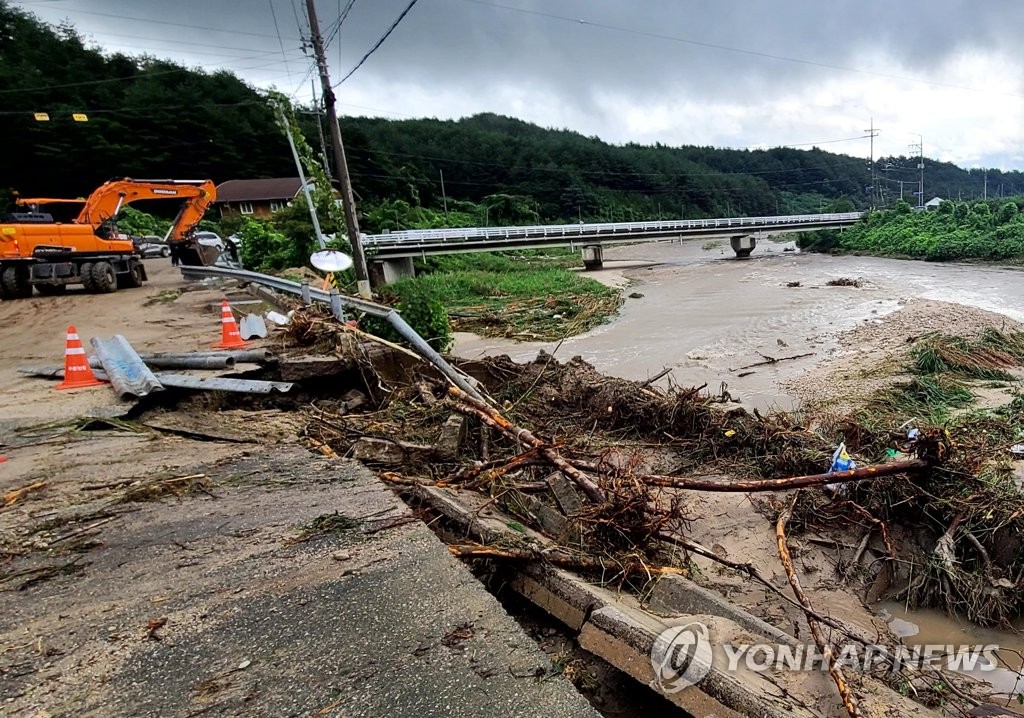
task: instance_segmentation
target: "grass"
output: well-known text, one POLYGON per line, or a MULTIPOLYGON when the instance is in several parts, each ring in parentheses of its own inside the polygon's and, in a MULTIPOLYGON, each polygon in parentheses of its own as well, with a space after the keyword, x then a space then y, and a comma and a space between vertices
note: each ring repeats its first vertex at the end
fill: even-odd
POLYGON ((913 377, 907 382, 899 384, 878 393, 869 405, 869 410, 891 413, 905 420, 915 418, 926 423, 940 423, 950 416, 953 410, 969 406, 974 402, 975 396, 966 385, 954 378, 941 375, 922 375, 913 377))
POLYGON ((554 340, 585 332, 615 314, 622 301, 621 292, 567 268, 579 263, 574 254, 530 252, 513 255, 505 254, 457 255, 433 258, 422 268, 426 272, 411 281, 419 284, 446 307, 455 329, 491 336, 531 340, 554 340))
POLYGON ((1014 377, 1006 371, 1007 368, 1019 365, 1024 354, 1024 335, 1017 333, 1007 335, 990 328, 976 342, 939 333, 925 336, 911 349, 912 371, 921 374, 950 373, 964 378, 1009 381, 1013 381, 1014 377))

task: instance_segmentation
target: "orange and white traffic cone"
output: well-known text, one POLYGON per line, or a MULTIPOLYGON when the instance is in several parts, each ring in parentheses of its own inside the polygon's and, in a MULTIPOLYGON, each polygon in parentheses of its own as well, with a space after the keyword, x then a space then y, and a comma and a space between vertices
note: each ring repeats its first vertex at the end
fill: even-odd
POLYGON ((221 305, 222 313, 222 338, 219 344, 213 344, 212 348, 219 349, 231 349, 248 347, 249 343, 243 340, 241 336, 236 322, 228 302, 224 300, 221 305))
POLYGON ((81 388, 101 385, 105 383, 97 379, 89 365, 82 343, 74 326, 68 326, 67 331, 64 379, 56 388, 62 390, 81 388))

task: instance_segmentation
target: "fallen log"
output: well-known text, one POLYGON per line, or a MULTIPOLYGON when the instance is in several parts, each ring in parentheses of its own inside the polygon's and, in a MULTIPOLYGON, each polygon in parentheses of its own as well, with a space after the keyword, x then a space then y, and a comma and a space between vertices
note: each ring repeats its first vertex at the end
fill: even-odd
POLYGON ((755 367, 775 364, 780 362, 809 357, 814 355, 814 352, 810 352, 781 358, 776 358, 761 354, 764 360, 740 367, 730 371, 741 371, 755 367))
POLYGON ((650 485, 691 490, 714 492, 755 492, 778 491, 809 487, 869 480, 924 469, 929 466, 928 462, 918 459, 908 460, 847 471, 778 479, 735 481, 720 481, 659 475, 644 475, 635 478, 644 483, 650 485))
POLYGON ((831 646, 825 638, 820 626, 814 615, 813 609, 799 581, 788 547, 787 537, 785 532, 799 492, 797 492, 789 504, 780 514, 776 523, 776 535, 779 555, 794 594, 804 612, 806 620, 815 643, 826 662, 831 676, 836 685, 845 709, 851 718, 861 718, 862 714, 855 696, 847 683, 841 668, 837 662, 831 646))

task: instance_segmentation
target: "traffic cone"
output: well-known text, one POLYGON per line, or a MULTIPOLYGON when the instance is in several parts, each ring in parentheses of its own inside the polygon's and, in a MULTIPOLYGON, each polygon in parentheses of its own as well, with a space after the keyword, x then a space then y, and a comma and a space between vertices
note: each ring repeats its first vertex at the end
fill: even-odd
POLYGON ((100 385, 104 383, 96 378, 88 363, 82 343, 74 326, 68 326, 67 331, 64 379, 56 388, 62 390, 81 388, 100 385))
POLYGON ((219 344, 214 344, 212 348, 219 349, 232 349, 249 347, 249 343, 243 340, 241 336, 236 322, 228 302, 224 300, 221 305, 222 313, 222 338, 219 344))

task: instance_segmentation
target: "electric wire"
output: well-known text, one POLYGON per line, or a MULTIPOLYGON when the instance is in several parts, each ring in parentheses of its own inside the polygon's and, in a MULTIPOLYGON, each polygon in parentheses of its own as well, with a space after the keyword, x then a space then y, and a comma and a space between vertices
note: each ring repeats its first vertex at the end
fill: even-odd
POLYGON ((397 27, 416 4, 419 0, 410 0, 409 4, 404 9, 388 29, 356 64, 343 78, 332 86, 337 87, 343 83, 353 75, 376 51, 386 40, 397 27))

